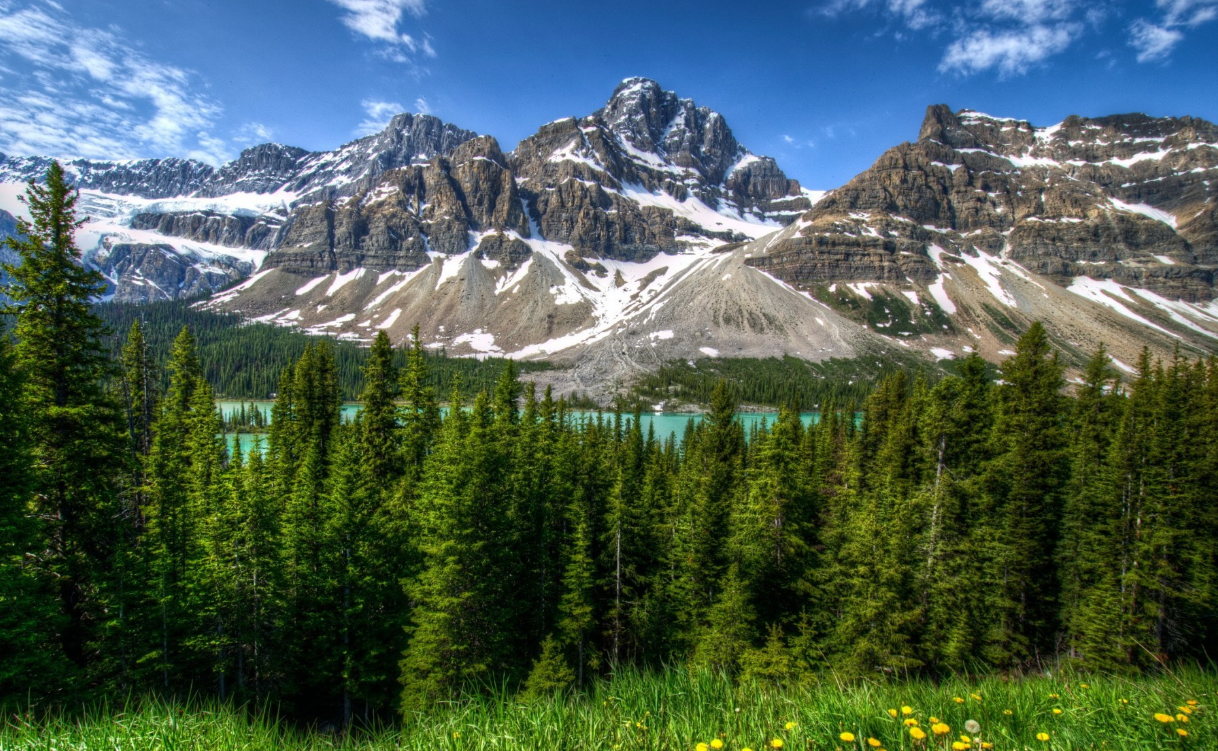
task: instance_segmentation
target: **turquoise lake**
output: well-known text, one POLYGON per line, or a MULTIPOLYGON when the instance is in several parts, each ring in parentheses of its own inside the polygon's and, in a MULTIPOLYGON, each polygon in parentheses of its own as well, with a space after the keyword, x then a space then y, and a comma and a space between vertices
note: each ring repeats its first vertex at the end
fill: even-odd
MULTIPOLYGON (((698 423, 702 418, 702 414, 680 413, 645 413, 641 415, 642 429, 645 433, 653 427, 657 438, 664 439, 674 433, 679 439, 691 419, 698 423)), ((764 422, 771 423, 777 418, 776 412, 741 412, 736 415, 743 425, 747 434, 754 426, 764 422)), ((235 442, 239 441, 243 453, 248 453, 254 445, 256 436, 248 433, 227 434, 230 450, 235 442)), ((225 400, 217 402, 217 406, 226 419, 239 412, 242 402, 238 401, 225 400)), ((340 408, 344 420, 351 419, 361 410, 360 404, 346 403, 340 408)), ((263 411, 269 423, 272 401, 247 402, 245 403, 247 411, 252 403, 263 411)), ((800 414, 805 425, 811 424, 819 419, 819 413, 809 412, 800 414)), ((596 412, 576 411, 571 414, 577 419, 595 418, 596 412)), ((261 436, 262 442, 265 446, 265 436, 261 436)), ((612 413, 605 413, 611 418, 612 413)))

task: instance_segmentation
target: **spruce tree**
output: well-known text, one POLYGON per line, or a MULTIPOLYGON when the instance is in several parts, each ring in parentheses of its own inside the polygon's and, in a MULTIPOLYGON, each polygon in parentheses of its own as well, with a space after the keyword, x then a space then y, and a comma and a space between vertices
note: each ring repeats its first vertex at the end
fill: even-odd
POLYGON ((15 368, 20 375, 22 411, 26 415, 31 459, 30 488, 36 514, 46 521, 40 530, 46 537, 46 553, 38 563, 57 585, 60 609, 65 619, 60 646, 69 659, 83 667, 88 660, 96 626, 108 620, 100 605, 115 542, 118 478, 124 470, 122 432, 118 410, 104 384, 113 371, 103 339, 108 331, 89 305, 104 292, 104 277, 84 266, 73 236, 82 223, 76 216, 77 191, 70 186, 59 162, 52 162, 41 185, 31 180, 21 200, 32 218, 18 220, 17 235, 4 241, 19 256, 20 264, 3 266, 11 281, 2 290, 12 302, 5 311, 15 315, 15 368))

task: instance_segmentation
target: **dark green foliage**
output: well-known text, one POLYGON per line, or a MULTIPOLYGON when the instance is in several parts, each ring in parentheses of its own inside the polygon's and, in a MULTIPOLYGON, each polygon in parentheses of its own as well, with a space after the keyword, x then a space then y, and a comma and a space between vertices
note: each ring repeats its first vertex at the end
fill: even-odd
MULTIPOLYGON (((249 323, 236 315, 195 308, 196 301, 161 301, 147 304, 109 303, 95 305, 92 310, 113 332, 126 333, 136 321, 140 322, 148 348, 154 359, 157 372, 162 372, 170 343, 184 326, 193 331, 206 378, 219 396, 231 399, 265 399, 273 397, 277 390, 279 374, 301 356, 308 345, 317 338, 270 324, 249 323)), ((492 388, 503 366, 503 359, 449 358, 442 351, 424 354, 428 364, 428 384, 440 394, 448 394, 458 376, 470 394, 492 388)), ((371 349, 349 342, 334 341, 335 368, 343 400, 357 400, 364 389, 363 370, 371 349)), ((531 362, 517 365, 524 373, 547 369, 547 364, 531 362)), ((394 366, 400 369, 405 365, 406 353, 399 349, 394 351, 394 366)), ((108 344, 116 351, 123 343, 113 336, 108 344)))
MULTIPOLYGON (((1140 360, 1137 376, 1123 387, 1099 350, 1069 395, 1057 356, 1040 325, 1032 326, 1000 369, 1001 383, 977 355, 952 364, 953 375, 886 372, 855 411, 860 385, 801 389, 802 376, 776 391, 778 370, 759 372, 767 394, 792 397, 772 422, 744 431, 735 406, 750 382, 719 380, 705 393, 711 409, 677 441, 642 433, 639 413, 573 416, 570 405, 523 383, 510 361, 475 391, 472 408, 439 412, 433 370, 416 332, 408 348, 395 351, 383 334, 357 360, 345 359, 345 345, 315 338, 282 364, 265 442, 247 455, 229 455, 200 340, 188 326, 159 352, 150 326, 132 324, 115 368, 101 356, 97 322, 83 304, 97 280, 71 267, 73 248, 45 244, 23 250, 60 282, 60 297, 19 275, 17 343, 0 345, 0 578, 0 699, 122 691, 208 694, 225 701, 274 701, 296 716, 350 726, 401 711, 412 717, 461 694, 500 685, 536 701, 597 685, 597 677, 666 664, 702 665, 752 681, 814 683, 825 670, 838 677, 938 676, 980 668, 1020 673, 1063 658, 1086 670, 1144 670, 1207 657, 1218 643, 1218 523, 1211 494, 1218 481, 1218 362, 1140 360), (362 413, 343 423, 344 363, 359 362, 362 413), (60 327, 76 354, 51 349, 34 324, 60 327), (820 421, 806 427, 792 404, 809 404, 808 392, 822 400, 820 421)), ((700 385, 714 372, 693 370, 700 385)))
POLYGON ((835 359, 814 363, 792 357, 760 359, 743 358, 723 359, 706 359, 666 363, 654 373, 641 377, 633 387, 631 399, 647 403, 682 403, 709 404, 714 390, 720 382, 725 382, 735 401, 742 404, 781 407, 788 406, 800 411, 820 410, 829 402, 844 405, 860 403, 881 379, 898 371, 925 371, 929 377, 940 378, 945 370, 939 366, 928 366, 923 362, 898 353, 888 353, 875 357, 862 357, 852 360, 835 359))

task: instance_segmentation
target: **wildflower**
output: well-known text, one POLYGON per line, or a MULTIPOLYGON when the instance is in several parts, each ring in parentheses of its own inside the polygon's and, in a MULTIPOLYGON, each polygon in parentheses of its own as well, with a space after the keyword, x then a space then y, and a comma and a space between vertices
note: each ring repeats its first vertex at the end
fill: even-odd
POLYGON ((718 750, 723 748, 724 744, 721 739, 716 738, 712 740, 710 744, 711 748, 718 750))
POLYGON ((780 749, 783 747, 783 743, 782 739, 775 738, 770 741, 770 746, 775 749, 780 749))
POLYGON ((972 742, 972 740, 967 734, 961 734, 960 737, 960 741, 967 744, 972 742))
POLYGON ((1043 742, 1047 742, 1050 738, 1049 733, 1041 732, 1036 734, 1036 739, 1043 742))
POLYGON ((972 693, 973 694, 970 694, 971 698, 972 698, 977 701, 982 701, 982 697, 980 695, 976 693, 972 693))
POLYGON ((840 740, 847 743, 851 743, 855 741, 855 736, 849 732, 843 732, 839 734, 840 740))
POLYGON ((696 751, 708 751, 709 747, 708 744, 699 742, 696 746, 696 751))
POLYGON ((741 749, 741 751, 752 751, 752 749, 748 747, 744 747, 746 748, 741 749))
POLYGON ((1179 736, 1183 738, 1189 735, 1188 731, 1182 728, 1175 729, 1179 736))
POLYGON ((940 723, 940 720, 936 717, 932 716, 928 718, 928 721, 932 726, 940 723))
POLYGON ((965 722, 965 728, 967 732, 975 735, 980 732, 981 728, 980 724, 976 721, 971 719, 965 722))
POLYGON ((456 739, 460 737, 460 732, 458 731, 454 731, 453 734, 453 738, 456 739))
POLYGON ((789 721, 785 725, 785 730, 790 731, 796 728, 798 724, 789 721))
POLYGON ((1088 689, 1090 688, 1089 684, 1085 683, 1081 683, 1080 685, 1082 689, 1088 689))
POLYGON ((943 735, 950 732, 950 727, 946 724, 941 722, 932 726, 932 731, 937 735, 943 735))
POLYGON ((904 725, 908 727, 918 727, 918 721, 913 718, 908 718, 903 721, 904 725))
POLYGON ((960 697, 953 697, 953 701, 956 703, 960 704, 964 703, 964 699, 960 697))
POLYGON ((1004 709, 1003 714, 1007 716, 1011 716, 1013 715, 1013 711, 1009 709, 1004 709))
POLYGON ((1190 706, 1194 707, 1198 705, 1198 701, 1194 699, 1190 699, 1185 703, 1190 706))
POLYGON ((1058 715, 1062 714, 1062 710, 1059 708, 1053 708, 1052 712, 1053 712, 1054 715, 1058 715))
POLYGON ((906 715, 910 715, 914 712, 911 707, 906 705, 901 707, 902 714, 906 715))
POLYGON ((898 716, 898 710, 896 709, 888 709, 887 712, 890 716, 890 717, 895 718, 898 716))
POLYGON ((1186 723, 1190 721, 1188 715, 1182 713, 1176 715, 1176 719, 1181 722, 1186 723))
POLYGON ((1174 722, 1174 718, 1170 715, 1162 713, 1154 713, 1154 719, 1160 722, 1165 724, 1174 722))
POLYGON ((1060 695, 1056 693, 1050 693, 1048 698, 1055 699, 1059 699, 1060 695))
POLYGON ((870 737, 866 740, 868 745, 873 748, 879 748, 883 743, 874 737, 870 737))
POLYGON ((920 728, 915 726, 910 729, 910 736, 916 740, 921 740, 926 738, 926 733, 920 728))
POLYGON ((1186 705, 1178 707, 1181 712, 1187 715, 1192 715, 1193 709, 1186 705))
POLYGON ((964 742, 958 741, 952 742, 952 749, 955 751, 965 751, 970 748, 970 744, 964 742))
POLYGON ((1123 698, 1119 701, 1124 705, 1128 705, 1129 703, 1129 701, 1127 699, 1123 698))
POLYGON ((989 742, 981 742, 981 747, 988 750, 993 748, 993 744, 989 742))

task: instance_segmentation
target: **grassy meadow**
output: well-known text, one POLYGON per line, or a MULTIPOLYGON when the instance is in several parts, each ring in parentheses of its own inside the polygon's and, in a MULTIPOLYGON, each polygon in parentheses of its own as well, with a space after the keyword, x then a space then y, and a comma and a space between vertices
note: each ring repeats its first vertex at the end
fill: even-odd
POLYGON ((779 687, 736 682, 707 672, 673 671, 635 674, 597 683, 588 690, 524 704, 506 692, 493 692, 416 715, 399 726, 367 729, 347 735, 291 726, 266 708, 260 710, 210 704, 177 704, 148 701, 125 707, 112 706, 39 720, 9 711, 0 736, 0 750, 109 751, 301 751, 319 749, 488 749, 686 749, 690 751, 787 749, 958 751, 993 749, 1108 749, 1112 751, 1218 747, 1218 728, 1212 716, 1218 695, 1218 673, 1192 670, 1138 677, 1050 675, 1020 679, 988 678, 837 684, 830 675, 815 684, 779 687))

